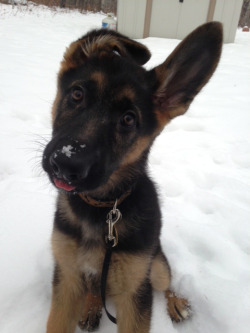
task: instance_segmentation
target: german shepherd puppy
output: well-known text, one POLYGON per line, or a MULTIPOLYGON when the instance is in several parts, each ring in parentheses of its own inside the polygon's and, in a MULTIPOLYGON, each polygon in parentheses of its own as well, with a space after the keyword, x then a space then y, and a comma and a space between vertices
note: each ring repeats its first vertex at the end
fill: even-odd
POLYGON ((114 245, 107 278, 107 294, 113 299, 116 310, 118 333, 149 333, 153 289, 165 292, 168 303, 168 310, 172 320, 179 321, 188 317, 188 301, 179 298, 169 290, 171 275, 169 266, 160 244, 161 214, 155 186, 147 174, 147 162, 150 149, 154 140, 172 118, 184 114, 195 96, 207 82, 213 73, 220 58, 222 42, 222 28, 220 23, 212 22, 201 26, 185 38, 162 64, 148 71, 141 66, 150 59, 150 52, 145 46, 114 31, 94 30, 71 44, 67 49, 62 60, 58 76, 58 89, 52 110, 53 131, 51 140, 46 147, 43 156, 43 167, 53 184, 59 190, 52 237, 52 245, 55 262, 52 303, 47 326, 47 333, 74 333, 78 322, 83 330, 92 331, 98 327, 102 308, 100 284, 103 263, 106 250, 106 240, 109 236, 106 216, 115 210, 115 202, 122 216, 112 229, 110 241, 114 237, 114 245))

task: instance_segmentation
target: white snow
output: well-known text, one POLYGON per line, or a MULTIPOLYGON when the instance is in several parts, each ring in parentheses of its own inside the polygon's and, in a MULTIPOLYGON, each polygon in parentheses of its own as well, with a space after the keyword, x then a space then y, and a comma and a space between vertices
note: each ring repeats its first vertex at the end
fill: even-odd
MULTIPOLYGON (((155 293, 151 333, 169 332, 202 333, 248 333, 250 329, 250 54, 250 33, 238 30, 235 43, 224 45, 222 58, 216 73, 191 106, 187 114, 174 120, 164 131, 155 143, 150 156, 150 173, 159 186, 163 217, 162 245, 172 268, 173 279, 172 286, 178 294, 185 296, 189 299, 193 310, 192 318, 180 324, 173 324, 167 315, 165 301, 162 293, 155 293)), ((100 27, 103 15, 49 10, 44 7, 33 6, 12 10, 10 6, 0 4, 0 219, 0 333, 28 332, 44 333, 50 304, 53 263, 50 249, 50 240, 56 192, 49 183, 46 176, 41 170, 41 153, 50 136, 51 128, 50 110, 56 90, 56 75, 62 55, 67 45, 94 27, 100 27)), ((150 68, 164 60, 177 44, 177 40, 150 38, 142 41, 149 47, 153 55, 147 67, 150 68)), ((100 331, 106 333, 116 332, 116 327, 103 314, 100 331)))
POLYGON ((68 145, 67 146, 63 146, 61 150, 61 153, 64 154, 69 158, 71 158, 72 154, 74 154, 76 153, 72 151, 73 147, 74 146, 68 145))

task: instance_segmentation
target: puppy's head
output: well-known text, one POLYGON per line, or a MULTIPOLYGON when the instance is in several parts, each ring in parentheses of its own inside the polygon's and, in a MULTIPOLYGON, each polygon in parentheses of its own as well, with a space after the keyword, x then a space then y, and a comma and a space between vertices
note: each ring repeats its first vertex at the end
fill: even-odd
POLYGON ((141 65, 147 62, 151 54, 145 46, 115 32, 104 30, 93 31, 77 41, 72 43, 66 51, 58 75, 58 92, 52 109, 53 131, 52 139, 45 149, 43 159, 43 167, 48 174, 53 184, 69 192, 81 192, 92 193, 100 191, 109 191, 120 183, 127 179, 131 179, 144 169, 149 149, 154 139, 171 119, 186 112, 194 97, 209 79, 214 71, 220 56, 222 40, 222 31, 220 23, 209 23, 198 28, 183 41, 163 63, 150 71, 146 71, 141 65))

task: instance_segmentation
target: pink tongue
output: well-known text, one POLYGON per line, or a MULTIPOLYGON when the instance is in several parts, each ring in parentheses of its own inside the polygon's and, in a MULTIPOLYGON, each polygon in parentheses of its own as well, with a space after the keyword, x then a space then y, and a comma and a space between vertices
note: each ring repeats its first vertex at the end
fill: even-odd
POLYGON ((77 187, 73 186, 72 186, 58 179, 54 178, 53 180, 56 186, 57 187, 65 190, 68 191, 74 190, 77 187))

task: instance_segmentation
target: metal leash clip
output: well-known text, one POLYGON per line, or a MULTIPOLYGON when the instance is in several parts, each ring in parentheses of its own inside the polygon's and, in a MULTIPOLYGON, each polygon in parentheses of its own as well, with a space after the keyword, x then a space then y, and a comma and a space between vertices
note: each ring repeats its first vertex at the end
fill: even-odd
POLYGON ((108 235, 105 237, 106 243, 114 241, 112 247, 115 247, 118 243, 118 235, 115 225, 122 217, 122 215, 119 209, 117 209, 117 199, 112 210, 107 214, 107 218, 106 222, 108 225, 108 235))

